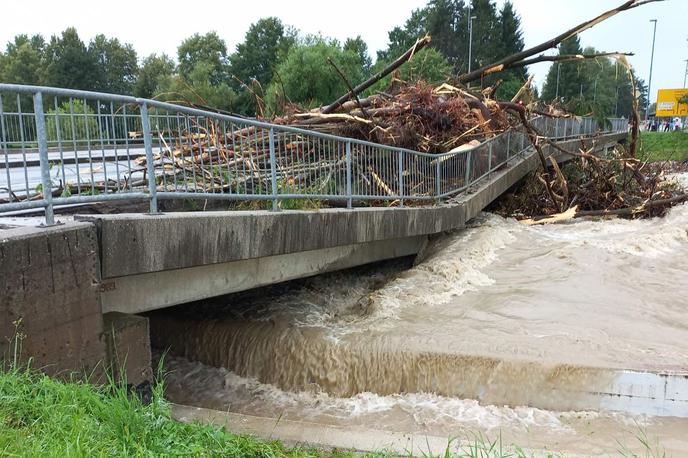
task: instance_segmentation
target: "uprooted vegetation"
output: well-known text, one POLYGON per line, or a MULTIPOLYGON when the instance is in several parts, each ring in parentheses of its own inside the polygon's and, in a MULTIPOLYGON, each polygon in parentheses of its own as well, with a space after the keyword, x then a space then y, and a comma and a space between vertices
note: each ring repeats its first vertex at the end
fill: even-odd
POLYGON ((425 152, 438 153, 447 152, 466 143, 485 140, 517 124, 516 120, 509 120, 506 113, 495 100, 479 97, 464 89, 447 84, 434 86, 422 81, 411 83, 395 80, 389 91, 352 102, 346 102, 334 113, 324 113, 320 110, 300 111, 296 106, 286 115, 275 119, 276 123, 308 128, 312 130, 425 152))
POLYGON ((561 204, 565 211, 555 206, 542 184, 542 173, 538 171, 531 173, 510 192, 502 196, 490 209, 503 216, 513 217, 531 224, 556 222, 578 217, 612 217, 639 218, 663 216, 671 206, 688 200, 688 194, 673 177, 674 173, 688 173, 688 164, 674 161, 654 162, 644 162, 627 157, 627 153, 623 147, 618 147, 605 156, 600 157, 582 153, 556 171, 557 180, 562 189, 561 204))

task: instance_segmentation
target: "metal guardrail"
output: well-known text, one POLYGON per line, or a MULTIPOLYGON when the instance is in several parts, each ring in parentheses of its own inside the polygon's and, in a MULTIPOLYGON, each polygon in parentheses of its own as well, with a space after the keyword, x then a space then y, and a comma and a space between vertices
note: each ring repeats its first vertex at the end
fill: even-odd
MULTIPOLYGON (((529 141, 522 128, 513 128, 475 147, 441 154, 430 154, 249 119, 245 119, 157 101, 118 95, 45 87, 0 84, 0 169, 0 213, 33 208, 45 208, 46 225, 54 224, 53 206, 119 200, 149 200, 151 214, 158 213, 158 199, 200 199, 267 200, 276 209, 294 199, 322 199, 346 201, 350 208, 354 200, 397 201, 431 201, 459 193, 529 148, 529 141)), ((538 131, 556 140, 606 132, 627 131, 626 119, 614 119, 603 129, 591 118, 537 118, 533 122, 538 131)))

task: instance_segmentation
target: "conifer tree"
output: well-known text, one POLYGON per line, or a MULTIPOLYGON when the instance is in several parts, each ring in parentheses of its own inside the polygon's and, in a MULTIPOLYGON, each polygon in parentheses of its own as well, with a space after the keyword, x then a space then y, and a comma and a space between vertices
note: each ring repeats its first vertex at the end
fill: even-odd
MULTIPOLYGON (((572 61, 568 62, 557 62, 552 65, 547 75, 543 89, 542 98, 545 101, 551 101, 557 97, 563 100, 566 107, 575 111, 576 108, 580 107, 584 94, 585 88, 588 83, 585 73, 583 63, 579 61, 572 61)), ((578 35, 563 42, 559 47, 559 55, 574 55, 583 53, 578 35)))

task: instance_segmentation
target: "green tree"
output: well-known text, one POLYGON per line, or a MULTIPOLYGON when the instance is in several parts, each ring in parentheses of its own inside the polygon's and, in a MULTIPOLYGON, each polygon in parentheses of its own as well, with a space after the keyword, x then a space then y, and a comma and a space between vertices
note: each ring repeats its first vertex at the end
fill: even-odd
POLYGON ((93 90, 97 83, 97 69, 95 61, 84 43, 79 37, 75 28, 68 28, 59 36, 52 36, 50 42, 46 48, 44 80, 45 84, 52 86, 85 90, 93 90))
POLYGON ((230 71, 234 77, 230 84, 238 93, 236 104, 236 111, 248 115, 256 115, 255 96, 250 92, 257 91, 261 96, 263 91, 259 89, 267 86, 273 78, 275 69, 279 62, 284 58, 296 39, 296 33, 293 29, 285 27, 279 19, 274 17, 261 19, 250 26, 243 42, 237 45, 236 50, 230 57, 230 71), (251 91, 243 85, 250 85, 251 91))
POLYGON ((639 115, 643 118, 645 117, 647 109, 647 103, 649 91, 647 85, 643 79, 636 77, 636 89, 637 93, 638 107, 639 115))
POLYGON ((228 61, 226 43, 214 32, 209 32, 204 35, 194 34, 192 37, 186 38, 178 48, 179 74, 190 81, 192 72, 197 72, 202 67, 207 74, 209 84, 218 84, 228 81, 228 61))
MULTIPOLYGON (((583 114, 585 110, 583 96, 585 87, 588 83, 587 77, 584 70, 584 64, 580 61, 570 61, 568 62, 558 62, 551 66, 546 78, 542 94, 542 100, 546 102, 552 101, 557 97, 563 100, 565 107, 571 111, 583 114)), ((559 55, 574 55, 583 53, 578 36, 575 36, 563 42, 559 47, 559 55)))
MULTIPOLYGON (((614 115, 616 110, 618 80, 614 63, 608 58, 599 58, 582 62, 583 73, 587 80, 583 87, 582 97, 584 112, 593 114, 600 119, 609 117, 614 115)), ((583 50, 585 54, 594 54, 598 52, 596 49, 590 47, 583 50)))
MULTIPOLYGON (((432 84, 439 84, 449 79, 453 72, 453 67, 449 62, 438 50, 431 48, 424 48, 410 62, 400 68, 395 74, 398 79, 411 83, 417 82, 422 80, 432 84)), ((384 78, 375 84, 365 92, 365 96, 382 91, 386 91, 392 80, 391 75, 384 78)), ((372 70, 373 74, 386 66, 388 62, 378 60, 372 70)))
POLYGON ((207 63, 202 62, 197 64, 187 79, 178 74, 162 80, 156 99, 177 103, 200 105, 208 108, 226 111, 233 111, 236 104, 236 94, 226 81, 218 84, 212 84, 208 79, 208 74, 211 70, 211 66, 207 63))
POLYGON ((370 56, 368 52, 368 46, 359 35, 355 38, 348 38, 345 42, 343 47, 344 51, 351 52, 355 53, 359 58, 359 63, 363 71, 364 75, 369 75, 372 67, 372 61, 370 56))
POLYGON ((307 106, 317 106, 331 102, 347 91, 347 87, 340 77, 327 63, 328 57, 334 62, 352 85, 360 83, 364 77, 363 70, 360 64, 360 55, 350 50, 346 52, 336 40, 328 40, 321 37, 310 36, 291 48, 283 62, 277 67, 276 72, 279 76, 279 81, 273 80, 268 89, 266 94, 269 105, 272 109, 278 109, 285 98, 294 102, 307 106))
POLYGON ((396 26, 388 33, 389 41, 387 49, 379 51, 377 54, 378 60, 386 60, 390 61, 402 54, 415 43, 417 39, 423 36, 427 33, 426 21, 427 17, 427 8, 422 8, 413 11, 410 18, 406 22, 403 27, 396 26))
MULTIPOLYGON (((487 64, 524 49, 520 20, 510 1, 506 2, 498 13, 494 0, 469 0, 470 6, 463 0, 430 0, 425 7, 414 11, 403 27, 396 27, 389 32, 389 43, 387 49, 378 53, 378 60, 389 61, 406 51, 418 38, 428 33, 432 36, 431 47, 440 52, 452 66, 456 75, 468 71, 469 37, 469 18, 474 16, 472 38, 471 69, 487 64)), ((500 78, 506 80, 499 94, 504 96, 515 93, 527 77, 524 69, 515 69, 503 74, 492 75, 485 78, 482 84, 490 85, 500 78)))
MULTIPOLYGON (((520 19, 514 9, 511 1, 506 1, 499 13, 498 27, 499 31, 499 40, 497 48, 497 52, 494 61, 525 50, 524 49, 525 45, 521 28, 520 19)), ((497 98, 501 100, 511 99, 525 82, 528 77, 526 69, 522 67, 505 71, 495 76, 503 80, 502 84, 497 91, 497 98)))
POLYGON ((440 51, 453 66, 457 73, 467 68, 468 40, 468 13, 463 0, 431 0, 426 8, 425 20, 426 30, 432 37, 432 47, 440 51))
MULTIPOLYGON (((492 0, 472 0, 472 4, 471 15, 476 17, 473 22, 472 57, 472 63, 471 68, 474 69, 488 64, 497 60, 501 50, 501 32, 495 4, 492 0)), ((486 77, 485 82, 489 85, 501 75, 486 77)))
POLYGON ((138 61, 136 52, 131 44, 121 44, 117 38, 109 39, 102 34, 98 34, 89 44, 88 51, 94 62, 97 70, 96 77, 95 88, 100 91, 118 94, 132 94, 136 80, 136 76, 138 69, 138 61))
POLYGON ((275 68, 280 60, 286 55, 289 49, 295 42, 295 31, 285 28, 280 19, 273 17, 261 19, 250 26, 245 36, 244 42, 238 44, 235 52, 230 56, 231 73, 246 84, 253 79, 257 80, 261 85, 266 85, 272 80, 275 68))
MULTIPOLYGON (((579 60, 571 62, 554 63, 550 68, 543 91, 542 101, 549 102, 554 99, 557 94, 556 83, 557 73, 559 70, 559 98, 563 100, 563 106, 570 111, 580 115, 591 114, 601 119, 620 116, 630 117, 633 105, 633 92, 627 69, 612 58, 600 57, 595 59, 579 60)), ((595 54, 601 52, 589 46, 582 50, 576 38, 563 43, 560 47, 560 54, 595 54)), ((640 115, 644 114, 647 89, 642 80, 637 79, 636 84, 640 115)))
POLYGON ((45 42, 42 36, 36 35, 30 38, 26 35, 17 35, 13 42, 8 43, 6 49, 6 53, 0 55, 0 80, 7 83, 24 84, 35 85, 42 84, 42 74, 44 62, 45 48, 45 42))
POLYGON ((161 92, 162 88, 169 87, 169 80, 174 73, 175 67, 174 61, 164 54, 159 55, 151 54, 143 60, 141 65, 138 70, 133 92, 136 97, 151 98, 161 92))

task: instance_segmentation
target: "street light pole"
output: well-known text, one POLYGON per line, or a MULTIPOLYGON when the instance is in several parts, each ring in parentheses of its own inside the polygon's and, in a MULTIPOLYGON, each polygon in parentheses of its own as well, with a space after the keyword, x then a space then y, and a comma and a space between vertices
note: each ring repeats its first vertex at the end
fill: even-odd
POLYGON ((686 59, 686 68, 684 76, 684 83, 683 87, 686 88, 686 84, 688 77, 688 59, 686 59))
POLYGON ((650 72, 648 86, 648 91, 646 105, 645 118, 646 122, 648 120, 651 95, 652 75, 653 71, 653 67, 655 46, 656 35, 657 23, 657 19, 653 19, 649 21, 654 23, 653 40, 651 58, 650 72))
POLYGON ((472 59, 472 50, 473 28, 473 20, 477 18, 477 16, 469 16, 469 42, 468 63, 468 73, 472 72, 471 71, 472 59))
POLYGON ((557 65, 557 73, 556 90, 555 99, 558 99, 559 95, 560 75, 561 66, 561 62, 558 62, 557 65))

